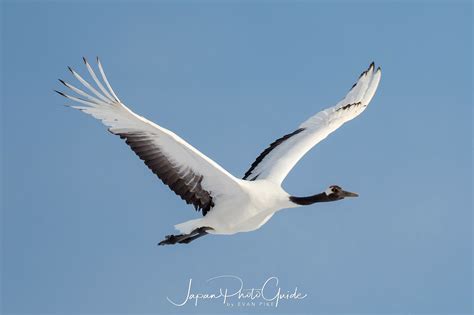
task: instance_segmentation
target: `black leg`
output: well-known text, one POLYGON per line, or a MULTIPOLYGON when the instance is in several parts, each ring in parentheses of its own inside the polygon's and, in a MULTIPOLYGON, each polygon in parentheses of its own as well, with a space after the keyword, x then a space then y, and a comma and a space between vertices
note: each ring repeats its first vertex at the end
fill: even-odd
POLYGON ((195 235, 184 239, 178 242, 178 243, 187 244, 191 242, 196 239, 208 234, 206 231, 200 231, 199 233, 195 235))
POLYGON ((175 244, 181 240, 182 240, 188 237, 190 235, 186 234, 182 234, 178 235, 169 235, 165 236, 165 239, 159 243, 157 244, 160 245, 171 245, 175 244))
POLYGON ((164 240, 157 244, 160 245, 172 245, 177 243, 186 244, 187 244, 194 240, 207 234, 208 234, 207 231, 213 228, 208 227, 201 227, 194 230, 190 233, 189 234, 171 235, 167 235, 164 240))

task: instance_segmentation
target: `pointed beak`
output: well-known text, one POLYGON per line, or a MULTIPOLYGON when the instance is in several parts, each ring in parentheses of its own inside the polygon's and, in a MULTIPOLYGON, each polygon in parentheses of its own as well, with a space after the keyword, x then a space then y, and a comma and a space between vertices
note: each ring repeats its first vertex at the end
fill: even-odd
POLYGON ((346 197, 357 197, 360 196, 356 193, 345 191, 343 191, 343 196, 346 197))

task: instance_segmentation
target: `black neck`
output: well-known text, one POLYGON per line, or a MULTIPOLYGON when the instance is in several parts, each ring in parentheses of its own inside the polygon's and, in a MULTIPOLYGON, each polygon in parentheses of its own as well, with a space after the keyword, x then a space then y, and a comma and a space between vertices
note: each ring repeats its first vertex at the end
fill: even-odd
POLYGON ((329 197, 326 193, 322 192, 324 193, 317 194, 310 196, 306 197, 302 197, 290 196, 290 201, 299 205, 310 205, 314 203, 320 202, 324 202, 335 201, 339 199, 334 195, 330 195, 329 197))

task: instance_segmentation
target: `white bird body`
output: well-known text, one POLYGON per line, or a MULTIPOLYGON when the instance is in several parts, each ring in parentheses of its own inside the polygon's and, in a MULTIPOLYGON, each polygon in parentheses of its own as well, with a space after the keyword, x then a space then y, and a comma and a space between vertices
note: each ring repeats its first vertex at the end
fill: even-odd
POLYGON ((259 228, 271 218, 276 211, 286 208, 298 207, 298 205, 290 202, 288 193, 283 190, 280 185, 268 180, 259 180, 251 181, 239 180, 242 188, 241 193, 225 195, 221 200, 216 201, 216 206, 204 217, 179 224, 175 226, 181 233, 188 234, 195 229, 202 226, 208 226, 214 228, 208 232, 211 234, 234 234, 240 232, 247 232, 255 230, 259 228))
POLYGON ((90 92, 86 92, 60 80, 68 88, 83 98, 58 93, 82 105, 73 107, 93 116, 107 126, 110 132, 121 137, 155 174, 178 195, 189 204, 202 211, 203 217, 182 223, 175 226, 182 234, 169 236, 161 244, 187 243, 205 234, 231 234, 256 230, 264 224, 280 209, 297 207, 318 202, 333 201, 358 195, 344 191, 338 186, 332 186, 323 193, 307 197, 293 197, 280 186, 284 179, 298 161, 314 146, 343 124, 359 115, 367 106, 374 95, 379 83, 381 74, 380 67, 376 71, 373 63, 361 75, 344 99, 334 106, 326 109, 311 117, 301 124, 297 130, 278 139, 260 154, 242 179, 237 178, 174 133, 134 113, 119 100, 109 83, 98 58, 98 67, 105 87, 97 77, 89 63, 84 59, 88 71, 95 82, 98 90, 91 85, 73 70, 69 68, 72 73, 90 92))

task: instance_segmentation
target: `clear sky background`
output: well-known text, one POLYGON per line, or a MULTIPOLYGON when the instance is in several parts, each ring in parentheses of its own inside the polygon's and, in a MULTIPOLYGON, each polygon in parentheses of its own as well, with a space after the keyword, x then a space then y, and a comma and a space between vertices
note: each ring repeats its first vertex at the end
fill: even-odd
POLYGON ((2 167, 2 312, 39 314, 120 313, 310 313, 321 314, 362 313, 417 313, 463 314, 472 312, 472 5, 470 1, 418 2, 231 1, 227 3, 212 1, 110 2, 76 1, 72 3, 7 1, 2 3, 2 167), (92 59, 99 55, 116 93, 134 111, 175 132, 240 178, 256 157, 271 142, 294 129, 309 116, 339 101, 372 60, 383 68, 382 81, 370 106, 360 117, 343 126, 303 158, 283 184, 289 192, 298 195, 318 193, 333 183, 360 194, 360 198, 282 211, 258 231, 230 236, 207 236, 187 246, 156 247, 156 243, 174 231, 173 225, 199 216, 158 180, 120 139, 109 134, 99 122, 70 108, 52 91, 61 87, 57 77, 75 83, 65 67, 69 65, 86 75, 81 56, 92 59), (249 307, 242 309, 228 308, 213 300, 177 308, 165 299, 183 297, 190 277, 201 291, 211 291, 205 279, 226 274, 242 277, 246 287, 259 287, 269 276, 279 276, 281 288, 291 291, 295 286, 309 297, 300 301, 284 301, 276 308, 249 307))

